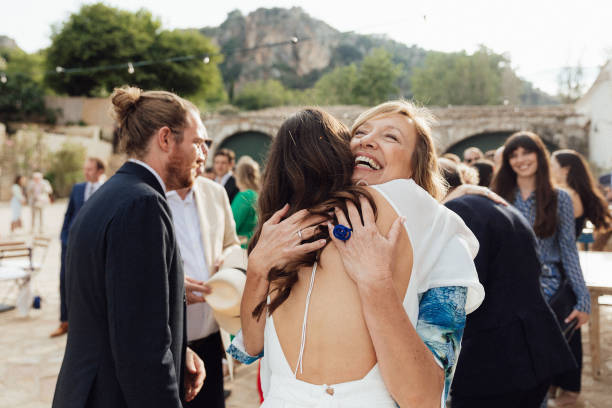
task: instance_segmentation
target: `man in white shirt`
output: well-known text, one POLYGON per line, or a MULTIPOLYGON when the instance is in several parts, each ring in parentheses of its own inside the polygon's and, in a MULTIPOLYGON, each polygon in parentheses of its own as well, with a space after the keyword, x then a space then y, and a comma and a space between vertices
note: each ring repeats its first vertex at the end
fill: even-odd
POLYGON ((233 150, 223 148, 216 151, 213 158, 213 165, 216 176, 215 181, 223 186, 227 193, 230 203, 231 203, 236 194, 239 192, 232 170, 235 164, 235 154, 233 150))
POLYGON ((214 274, 223 261, 224 254, 239 247, 239 241, 235 231, 235 224, 226 192, 222 186, 204 177, 197 177, 193 186, 168 192, 167 199, 171 211, 178 244, 184 262, 185 284, 187 299, 187 334, 189 347, 203 360, 207 371, 207 376, 202 389, 195 399, 184 406, 189 407, 225 407, 223 384, 223 372, 222 367, 223 347, 218 325, 209 306, 205 301, 204 295, 211 292, 203 283, 214 274))
POLYGON ((66 300, 65 275, 65 258, 69 229, 78 212, 83 205, 102 184, 105 179, 105 165, 103 161, 96 157, 90 157, 86 159, 83 168, 83 172, 86 182, 75 184, 72 189, 60 236, 62 246, 61 251, 60 276, 60 324, 58 328, 51 333, 50 337, 56 337, 67 333, 68 329, 68 322, 66 300))

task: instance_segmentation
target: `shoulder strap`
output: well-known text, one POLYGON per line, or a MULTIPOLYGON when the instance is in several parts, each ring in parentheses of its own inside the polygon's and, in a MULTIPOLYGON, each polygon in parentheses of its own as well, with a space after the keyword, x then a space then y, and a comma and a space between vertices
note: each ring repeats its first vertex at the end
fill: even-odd
POLYGON ((303 368, 302 363, 303 359, 303 355, 306 339, 306 331, 308 312, 311 294, 313 289, 314 282, 317 266, 317 262, 315 262, 313 266, 309 287, 307 294, 305 308, 301 337, 301 341, 299 355, 294 375, 296 378, 298 369, 299 369, 301 374, 303 372, 303 368))

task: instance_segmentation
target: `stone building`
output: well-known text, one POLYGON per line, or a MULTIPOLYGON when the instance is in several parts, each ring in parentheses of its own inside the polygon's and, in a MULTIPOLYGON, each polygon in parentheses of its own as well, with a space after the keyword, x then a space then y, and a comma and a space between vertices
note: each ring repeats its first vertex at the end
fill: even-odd
POLYGON ((596 166, 598 170, 612 172, 612 59, 604 65, 594 83, 591 87, 576 104, 576 111, 590 118, 591 124, 588 136, 589 152, 589 158, 592 165, 596 166))

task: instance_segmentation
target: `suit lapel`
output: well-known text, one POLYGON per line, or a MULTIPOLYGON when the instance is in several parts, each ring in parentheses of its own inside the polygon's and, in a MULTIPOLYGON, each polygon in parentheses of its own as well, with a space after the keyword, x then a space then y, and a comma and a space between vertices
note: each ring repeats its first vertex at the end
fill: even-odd
POLYGON ((213 257, 213 251, 210 227, 208 220, 206 208, 206 193, 199 183, 195 182, 193 188, 195 201, 199 219, 202 244, 204 249, 206 262, 211 276, 214 272, 213 257))

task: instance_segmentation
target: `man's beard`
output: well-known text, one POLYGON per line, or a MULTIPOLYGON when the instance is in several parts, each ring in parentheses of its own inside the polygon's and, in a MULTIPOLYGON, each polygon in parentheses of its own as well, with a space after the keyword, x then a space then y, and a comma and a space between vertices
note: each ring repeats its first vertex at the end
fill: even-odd
POLYGON ((176 151, 170 155, 168 164, 166 166, 166 172, 167 176, 166 187, 168 191, 191 187, 194 182, 194 173, 195 173, 193 165, 187 165, 186 160, 176 151))

